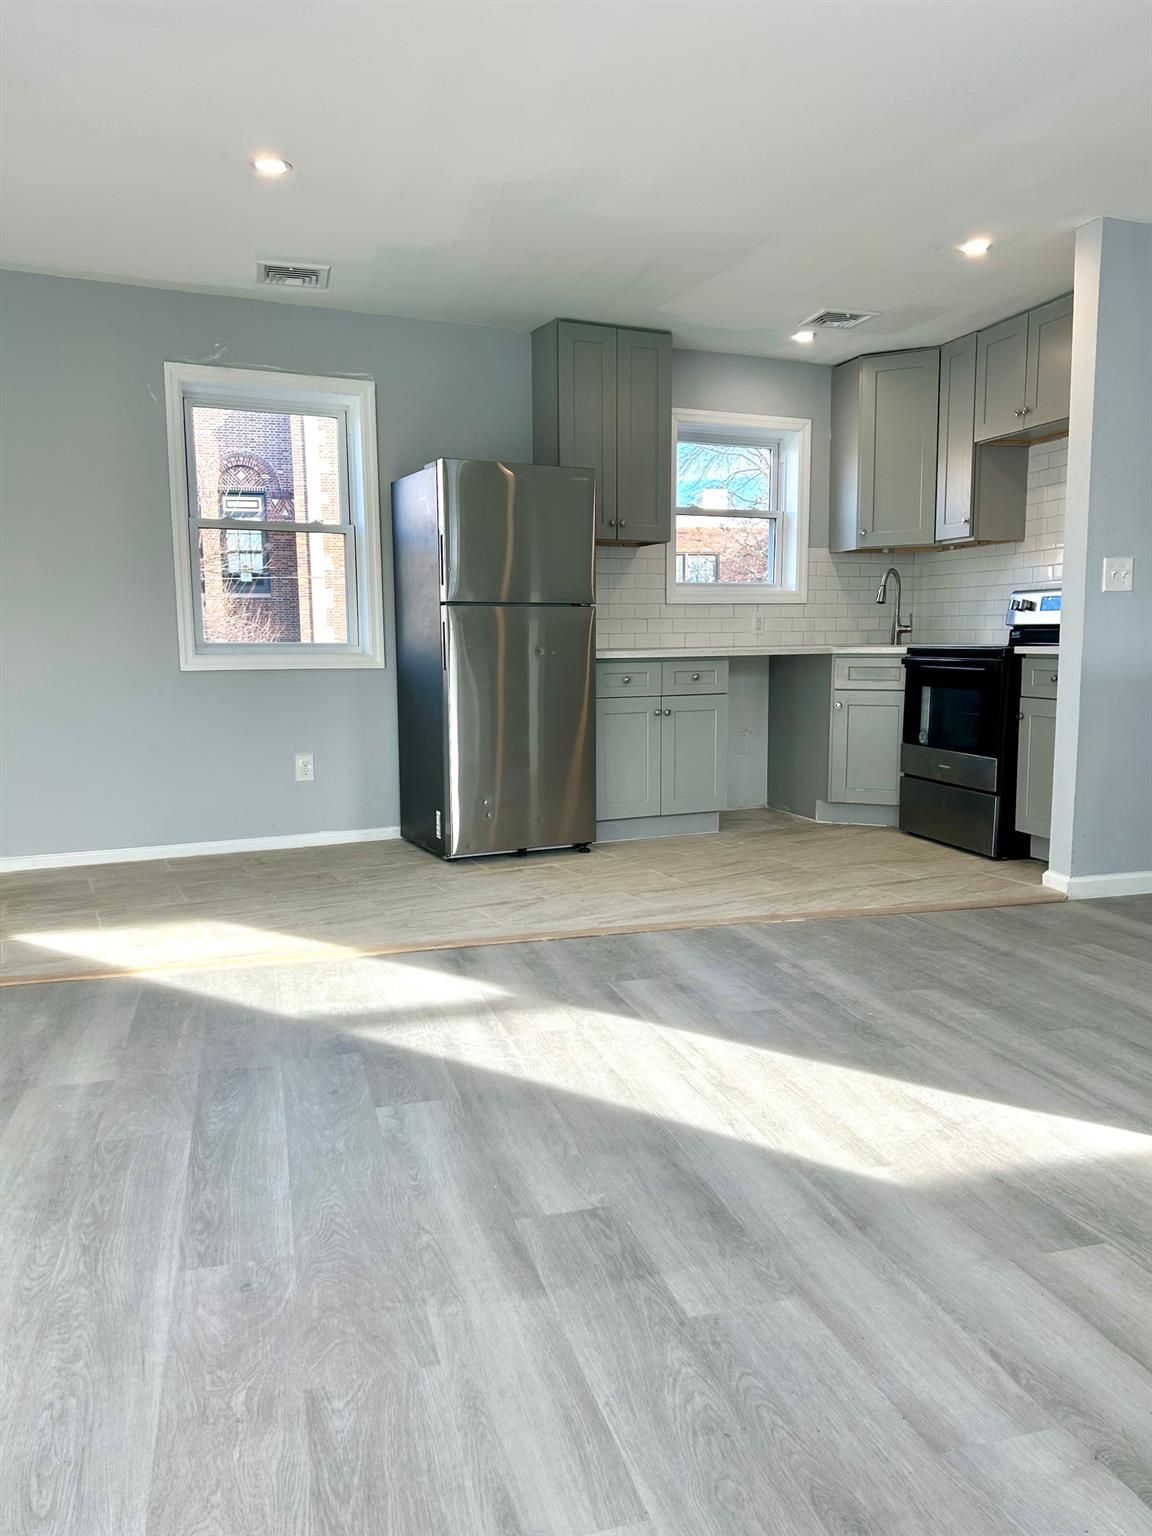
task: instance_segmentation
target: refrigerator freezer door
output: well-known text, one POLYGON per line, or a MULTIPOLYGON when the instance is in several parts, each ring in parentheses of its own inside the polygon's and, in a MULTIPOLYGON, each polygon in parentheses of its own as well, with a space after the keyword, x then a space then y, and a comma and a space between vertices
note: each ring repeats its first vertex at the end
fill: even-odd
POLYGON ((592 603, 594 599, 594 471, 449 458, 438 465, 442 475, 443 599, 449 602, 500 603, 592 603))
POLYGON ((444 855, 452 857, 589 842, 595 839, 594 610, 588 607, 510 606, 446 607, 448 686, 448 811, 444 855))

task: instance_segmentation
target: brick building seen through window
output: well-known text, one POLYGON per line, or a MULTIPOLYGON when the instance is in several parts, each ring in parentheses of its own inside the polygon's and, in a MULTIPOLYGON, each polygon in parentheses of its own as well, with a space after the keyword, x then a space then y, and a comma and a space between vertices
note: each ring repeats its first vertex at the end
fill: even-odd
POLYGON ((194 405, 192 411, 197 499, 203 515, 261 525, 232 528, 203 528, 200 533, 200 579, 203 634, 207 643, 258 644, 313 642, 343 644, 349 640, 346 598, 345 539, 318 532, 293 533, 293 522, 336 523, 341 522, 340 435, 335 417, 194 405))

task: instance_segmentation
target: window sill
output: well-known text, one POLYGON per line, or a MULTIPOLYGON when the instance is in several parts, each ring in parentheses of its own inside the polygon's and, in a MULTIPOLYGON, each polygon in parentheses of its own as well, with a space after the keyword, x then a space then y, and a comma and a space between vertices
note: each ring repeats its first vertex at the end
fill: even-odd
POLYGON ((383 655, 325 653, 309 656, 296 653, 285 655, 238 656, 234 655, 207 655, 199 654, 180 657, 180 670, 186 672, 227 672, 277 670, 381 670, 386 668, 386 660, 383 655))
POLYGON ((741 587, 718 584, 701 584, 689 586, 668 584, 665 601, 669 604, 759 605, 802 604, 807 601, 807 589, 791 590, 773 587, 741 587))

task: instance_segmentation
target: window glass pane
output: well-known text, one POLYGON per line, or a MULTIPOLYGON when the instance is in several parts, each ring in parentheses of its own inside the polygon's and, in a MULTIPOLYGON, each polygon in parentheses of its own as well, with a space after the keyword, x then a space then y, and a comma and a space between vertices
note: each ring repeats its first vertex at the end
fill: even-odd
POLYGON ((344 535, 206 527, 199 532, 199 560, 204 641, 210 644, 349 644, 344 535))
POLYGON ((341 437, 339 417, 321 415, 237 409, 192 405, 191 416, 196 485, 197 517, 214 519, 230 517, 286 522, 341 523, 340 468, 341 437))
POLYGON ((775 580, 776 548, 776 519, 760 517, 715 517, 678 513, 676 519, 676 581, 685 585, 705 583, 771 585, 775 580))
POLYGON ((731 510, 738 511, 768 510, 772 508, 772 479, 775 472, 774 451, 768 446, 678 441, 677 446, 677 471, 676 504, 681 507, 696 507, 717 511, 731 510))

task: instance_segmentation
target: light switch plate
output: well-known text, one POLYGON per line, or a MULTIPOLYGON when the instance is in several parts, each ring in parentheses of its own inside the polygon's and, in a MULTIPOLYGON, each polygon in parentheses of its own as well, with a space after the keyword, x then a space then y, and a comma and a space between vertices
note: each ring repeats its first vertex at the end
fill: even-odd
POLYGON ((1133 587, 1133 557, 1128 556, 1122 557, 1104 557, 1103 567, 1102 592, 1131 592, 1133 587))

